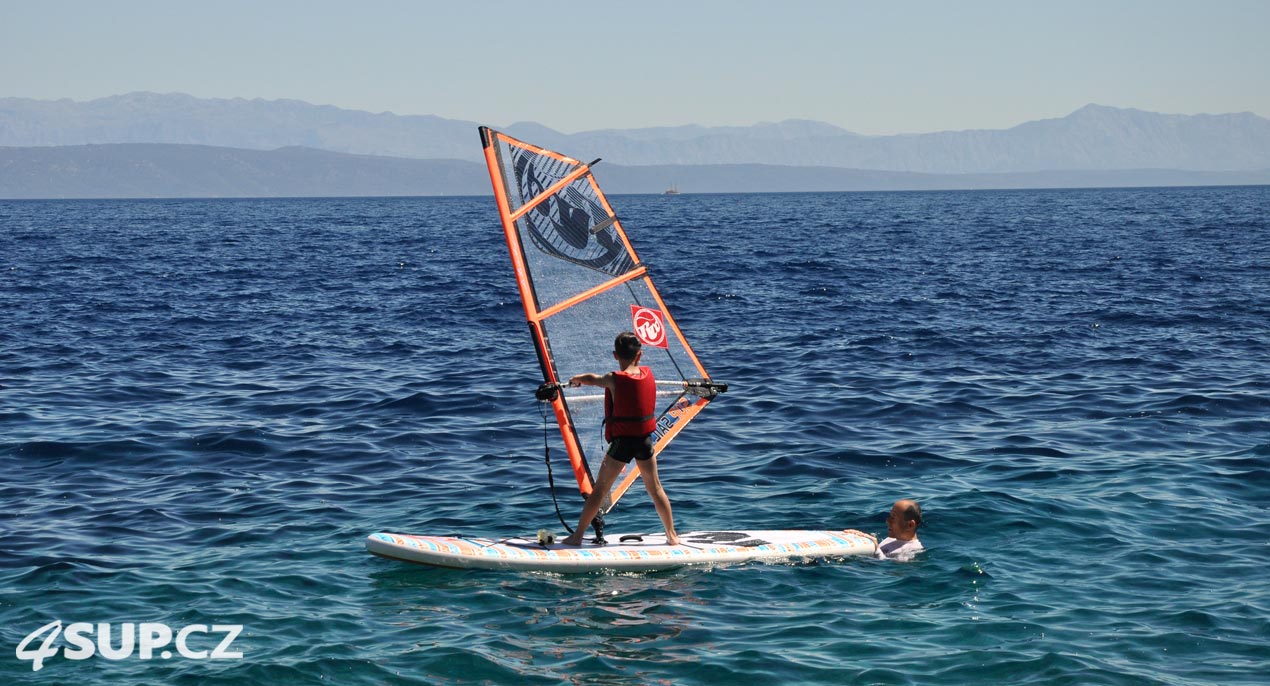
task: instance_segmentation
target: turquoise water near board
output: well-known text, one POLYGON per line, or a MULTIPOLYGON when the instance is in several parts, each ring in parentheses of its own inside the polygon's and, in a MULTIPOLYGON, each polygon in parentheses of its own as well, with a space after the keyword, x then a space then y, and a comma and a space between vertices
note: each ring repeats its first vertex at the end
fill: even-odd
MULTIPOLYGON (((1270 244, 1270 187, 990 192, 636 196, 612 199, 637 249, 709 371, 732 386, 664 453, 660 469, 681 529, 856 527, 879 533, 892 500, 914 496, 926 507, 925 553, 908 565, 867 560, 734 566, 637 575, 478 573, 422 568, 366 555, 362 540, 376 530, 505 536, 559 528, 546 484, 542 420, 531 392, 540 380, 491 198, 0 202, 0 683, 59 684, 1265 684, 1270 666, 1270 244), (23 638, 52 621, 240 625, 239 659, 48 657, 38 673, 14 652, 23 638)), ((657 530, 657 517, 639 488, 610 516, 612 530, 657 530)), ((572 520, 580 503, 566 491, 561 505, 572 520)), ((550 430, 557 476, 568 470, 550 430)))

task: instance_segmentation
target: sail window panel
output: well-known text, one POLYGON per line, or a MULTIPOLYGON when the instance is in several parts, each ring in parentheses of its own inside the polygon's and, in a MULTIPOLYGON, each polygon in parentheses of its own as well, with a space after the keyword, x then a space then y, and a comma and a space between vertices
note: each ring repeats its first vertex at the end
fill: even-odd
POLYGON ((530 210, 515 222, 518 234, 540 309, 545 309, 635 269, 635 260, 618 233, 618 229, 588 180, 584 178, 571 183, 530 210))

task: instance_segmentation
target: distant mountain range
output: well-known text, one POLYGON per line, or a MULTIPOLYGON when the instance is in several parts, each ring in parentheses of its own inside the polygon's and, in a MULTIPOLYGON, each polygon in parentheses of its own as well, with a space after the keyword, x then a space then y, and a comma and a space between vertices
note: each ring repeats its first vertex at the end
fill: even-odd
MULTIPOLYGON (((826 123, 794 120, 743 127, 692 126, 562 133, 531 122, 498 127, 510 134, 587 160, 602 156, 609 175, 629 192, 658 192, 673 183, 686 193, 725 190, 841 190, 1076 185, 1080 186, 1218 183, 1264 183, 1270 166, 1270 120, 1251 114, 1173 115, 1089 105, 1065 117, 1029 122, 1006 130, 976 130, 888 136, 863 136, 826 123)), ((420 195, 488 192, 475 122, 356 111, 289 100, 202 99, 180 94, 135 93, 84 102, 0 97, 0 197, 66 197, 266 195, 420 195)))
MULTIPOLYGON (((267 151, 207 146, 162 144, 114 144, 106 145, 0 148, 0 198, 19 199, 60 198, 267 197, 486 195, 492 192, 485 164, 463 160, 425 160, 357 155, 296 147, 267 151)), ((597 177, 609 193, 661 193, 671 184, 688 193, 987 189, 1270 184, 1270 170, 1251 172, 1198 172, 1167 170, 1058 171, 1005 174, 932 174, 771 165, 664 165, 626 166, 601 163, 594 168, 597 177)))
MULTIPOLYGON (((1230 171, 1270 168, 1270 121, 1251 113, 1184 116, 1089 105, 1063 118, 1029 122, 1006 130, 977 130, 889 136, 863 136, 821 122, 789 121, 742 127, 687 126, 564 134, 531 122, 500 127, 512 135, 580 157, 600 157, 620 165, 702 164, 772 164, 936 173, 1002 173, 1064 170, 1155 169, 1230 171)), ((347 110, 290 100, 201 99, 181 94, 134 93, 84 102, 0 98, 0 146, 37 146, 118 143, 175 143, 268 150, 297 146, 349 153, 427 159, 482 160, 474 122, 347 110)))

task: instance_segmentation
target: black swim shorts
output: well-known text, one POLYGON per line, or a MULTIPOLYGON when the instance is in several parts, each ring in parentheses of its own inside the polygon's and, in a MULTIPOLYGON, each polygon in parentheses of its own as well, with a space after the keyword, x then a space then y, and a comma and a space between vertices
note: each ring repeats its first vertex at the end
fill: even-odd
POLYGON ((615 437, 610 443, 606 455, 624 464, 629 464, 632 459, 641 460, 647 460, 653 458, 653 444, 652 435, 644 437, 615 437))

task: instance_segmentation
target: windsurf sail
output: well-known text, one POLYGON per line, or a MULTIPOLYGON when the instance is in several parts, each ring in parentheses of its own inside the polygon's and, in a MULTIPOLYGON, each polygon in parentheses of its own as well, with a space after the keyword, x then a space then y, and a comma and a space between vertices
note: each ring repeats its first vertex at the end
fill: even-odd
MULTIPOLYGON (((640 261, 614 211, 593 176, 590 164, 519 140, 486 127, 480 127, 481 138, 506 239, 532 339, 542 371, 545 391, 539 398, 551 403, 580 492, 589 495, 606 447, 603 436, 604 403, 602 389, 559 387, 575 374, 613 371, 613 340, 619 332, 633 331, 643 343, 642 365, 652 368, 659 385, 654 451, 658 455, 726 385, 712 382, 660 297, 645 265, 640 261)), ((608 513, 639 475, 633 463, 616 481, 600 513, 608 513)))

